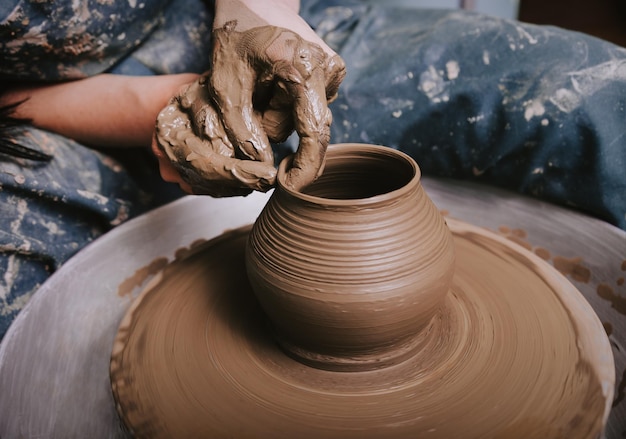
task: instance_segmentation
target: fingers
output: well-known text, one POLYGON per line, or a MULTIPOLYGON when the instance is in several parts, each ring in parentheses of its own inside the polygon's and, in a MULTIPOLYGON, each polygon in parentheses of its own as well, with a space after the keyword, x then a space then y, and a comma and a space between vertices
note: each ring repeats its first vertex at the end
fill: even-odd
MULTIPOLYGON (((299 146, 284 183, 293 189, 298 190, 315 180, 321 171, 323 166, 325 152, 329 141, 332 116, 327 104, 326 56, 321 48, 314 44, 299 40, 297 45, 293 49, 292 62, 275 66, 275 71, 280 85, 291 99, 293 124, 300 139, 299 146)), ((271 120, 268 116, 264 120, 271 120)))
POLYGON ((186 193, 192 194, 193 190, 189 184, 185 182, 172 164, 168 157, 161 150, 158 145, 155 134, 153 137, 151 148, 158 161, 160 176, 164 181, 177 184, 186 193))
MULTIPOLYGON (((294 97, 290 96, 283 82, 279 81, 273 86, 271 94, 271 98, 266 110, 262 114, 262 126, 271 142, 284 142, 295 129, 293 109, 294 103, 294 97)), ((327 103, 332 102, 337 96, 339 87, 346 75, 345 65, 342 59, 336 54, 334 57, 325 59, 325 91, 327 103)))
POLYGON ((229 28, 225 27, 214 31, 213 69, 208 86, 209 92, 219 112, 227 134, 238 154, 242 158, 269 163, 273 163, 273 154, 269 141, 253 108, 252 98, 258 74, 236 48, 241 46, 240 42, 241 34, 229 28))
MULTIPOLYGON (((189 86, 160 113, 157 122, 157 135, 153 146, 164 179, 176 182, 189 192, 219 196, 244 195, 253 190, 266 191, 274 185, 276 177, 270 141, 284 141, 295 129, 301 139, 285 183, 296 189, 300 189, 314 180, 321 172, 330 135, 331 114, 327 103, 335 98, 340 84, 345 76, 345 65, 339 56, 330 57, 319 45, 305 41, 293 32, 274 29, 265 35, 266 41, 250 53, 250 34, 234 32, 234 27, 227 26, 214 32, 213 71, 189 86)), ((259 38, 259 29, 252 29, 252 37, 259 38)))
POLYGON ((314 181, 322 172, 325 153, 330 139, 330 125, 332 121, 332 116, 327 104, 326 92, 325 72, 321 67, 313 70, 310 77, 302 84, 291 84, 295 98, 294 103, 294 118, 295 128, 300 138, 299 146, 294 158, 291 169, 287 173, 285 184, 294 189, 299 190, 314 181))
MULTIPOLYGON (((253 190, 266 191, 275 185, 276 169, 271 165, 263 162, 247 160, 242 160, 217 154, 211 152, 207 153, 207 149, 203 148, 205 154, 201 155, 193 152, 186 157, 189 165, 186 170, 186 178, 193 182, 194 193, 210 195, 216 197, 239 195, 246 195, 253 190)), ((188 145, 200 139, 189 139, 188 145)))
POLYGON ((325 69, 326 71, 326 94, 327 102, 330 103, 336 99, 339 87, 346 75, 346 67, 344 61, 338 54, 330 58, 329 58, 325 69))
POLYGON ((253 190, 267 191, 275 184, 276 170, 271 163, 237 159, 214 109, 208 104, 201 107, 197 105, 193 106, 194 111, 190 113, 182 110, 192 108, 185 104, 190 96, 184 93, 162 110, 157 120, 155 139, 153 143, 153 150, 159 161, 161 174, 165 180, 178 183, 182 189, 190 193, 210 195, 216 197, 246 195, 253 190))
POLYGON ((269 110, 262 114, 262 125, 269 139, 273 142, 278 142, 276 143, 284 142, 293 132, 295 128, 292 113, 291 115, 291 107, 289 111, 283 110, 269 110))

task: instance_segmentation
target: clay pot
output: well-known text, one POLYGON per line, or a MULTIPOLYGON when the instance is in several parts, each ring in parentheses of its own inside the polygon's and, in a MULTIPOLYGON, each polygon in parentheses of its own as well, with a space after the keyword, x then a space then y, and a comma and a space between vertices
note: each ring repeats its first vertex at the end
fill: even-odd
POLYGON ((395 364, 413 355, 424 337, 422 333, 439 310, 451 284, 454 267, 454 254, 452 236, 442 217, 421 186, 419 168, 413 159, 401 152, 386 147, 361 144, 341 144, 329 146, 324 173, 312 184, 298 192, 284 186, 286 170, 290 165, 290 159, 285 159, 279 166, 277 187, 253 227, 246 250, 246 268, 252 288, 275 330, 277 340, 287 353, 308 365, 331 370, 368 370, 395 364))

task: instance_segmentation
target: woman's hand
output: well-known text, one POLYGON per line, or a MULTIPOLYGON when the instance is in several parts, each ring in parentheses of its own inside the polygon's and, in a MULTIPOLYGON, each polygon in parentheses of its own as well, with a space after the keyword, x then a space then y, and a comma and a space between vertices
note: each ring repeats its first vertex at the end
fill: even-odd
POLYGON ((225 132, 234 150, 235 157, 270 163, 273 158, 270 141, 284 141, 295 129, 300 138, 299 147, 287 177, 287 184, 299 188, 313 181, 322 170, 326 148, 329 141, 332 117, 327 105, 336 95, 339 86, 345 75, 345 67, 342 60, 320 39, 298 14, 298 2, 287 0, 268 0, 261 2, 254 0, 217 0, 214 27, 213 69, 207 86, 209 94, 224 125, 225 132))
POLYGON ((328 142, 331 117, 328 104, 335 96, 345 73, 344 63, 313 31, 298 15, 298 3, 290 0, 242 1, 217 1, 213 35, 214 41, 212 70, 193 84, 181 90, 159 114, 153 149, 161 164, 161 174, 165 180, 177 182, 186 192, 216 196, 244 195, 253 190, 266 191, 275 184, 276 173, 270 142, 284 141, 295 129, 300 137, 300 144, 285 182, 295 188, 299 188, 314 180, 321 171, 328 142))
POLYGON ((246 195, 253 190, 266 191, 273 186, 277 172, 270 160, 261 161, 236 158, 236 152, 225 131, 224 126, 208 95, 207 75, 184 87, 180 91, 158 115, 153 150, 159 160, 162 177, 167 181, 178 183, 181 188, 189 193, 210 195, 216 197, 246 195))

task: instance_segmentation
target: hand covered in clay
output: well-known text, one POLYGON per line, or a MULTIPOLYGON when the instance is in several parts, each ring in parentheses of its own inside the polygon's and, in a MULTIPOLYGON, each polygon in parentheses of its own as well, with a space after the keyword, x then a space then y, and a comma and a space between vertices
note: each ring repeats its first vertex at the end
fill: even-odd
POLYGON ((266 191, 275 183, 276 171, 270 156, 260 161, 238 159, 238 152, 230 141, 218 114, 212 104, 207 85, 208 78, 206 74, 182 89, 157 116, 156 138, 152 148, 159 159, 162 177, 166 180, 178 183, 183 189, 190 193, 209 195, 219 197, 245 195, 254 190, 266 191))
POLYGON ((268 161, 272 155, 270 143, 284 141, 295 129, 300 139, 299 146, 286 179, 286 184, 298 189, 313 181, 322 171, 325 152, 329 141, 332 116, 327 104, 336 96, 339 85, 345 76, 345 67, 342 60, 325 44, 297 14, 297 2, 278 0, 262 2, 217 1, 214 31, 213 71, 210 82, 210 93, 224 122, 226 131, 232 143, 247 157, 254 160, 268 161), (256 111, 260 117, 253 117, 256 111))
POLYGON ((243 195, 253 190, 266 191, 274 185, 276 176, 271 142, 282 142, 295 130, 301 139, 285 183, 298 189, 313 181, 322 171, 332 118, 328 104, 336 96, 338 88, 345 75, 345 67, 342 60, 328 47, 298 15, 298 2, 293 0, 241 1, 225 1, 217 0, 213 35, 214 43, 212 70, 173 99, 158 117, 155 153, 159 156, 166 155, 184 182, 171 178, 189 192, 219 196, 243 195))

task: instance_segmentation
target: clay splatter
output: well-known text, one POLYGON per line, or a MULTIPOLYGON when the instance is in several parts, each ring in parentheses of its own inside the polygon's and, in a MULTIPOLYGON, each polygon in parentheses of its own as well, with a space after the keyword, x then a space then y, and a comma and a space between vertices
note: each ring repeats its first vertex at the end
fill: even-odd
POLYGON ((433 103, 446 102, 449 100, 449 78, 444 77, 444 73, 437 70, 434 66, 430 66, 429 69, 421 73, 420 78, 420 83, 418 89, 421 90, 433 103))
MULTIPOLYGON (((141 286, 147 279, 164 269, 168 265, 169 261, 166 257, 161 257, 154 260, 149 264, 141 268, 137 269, 133 275, 123 281, 118 288, 118 296, 123 297, 131 294, 136 288, 141 286)), ((206 239, 198 239, 190 244, 188 247, 183 247, 176 250, 174 260, 181 260, 186 258, 202 248, 207 241, 206 239)), ((223 234, 229 235, 228 230, 223 234)))
POLYGON ((149 276, 154 275, 165 267, 168 262, 168 258, 162 257, 154 260, 149 264, 141 268, 137 269, 133 275, 126 279, 118 286, 118 297, 130 296, 135 288, 141 286, 149 276))
POLYGON ((546 249, 539 247, 538 247, 534 249, 535 254, 544 260, 549 261, 551 257, 551 256, 550 252, 546 249))
POLYGON ((177 250, 175 254, 175 260, 181 260, 187 257, 195 252, 195 250, 200 249, 207 240, 205 239, 198 239, 190 244, 189 248, 182 248, 177 250))
POLYGON ((518 229, 515 229, 511 230, 511 234, 519 238, 527 238, 527 233, 525 230, 517 228, 518 229))
POLYGON ((563 274, 570 277, 575 280, 584 283, 589 283, 591 276, 591 271, 583 265, 583 260, 581 257, 567 258, 559 256, 554 256, 553 261, 554 267, 563 274))
POLYGON ((532 245, 526 240, 527 236, 527 232, 525 230, 517 228, 515 229, 511 229, 505 226, 500 226, 498 231, 511 241, 523 247, 528 250, 532 250, 532 245))
POLYGON ((550 253, 547 249, 539 247, 534 248, 527 239, 528 235, 526 231, 520 228, 512 229, 506 226, 500 226, 497 231, 508 239, 529 250, 534 251, 535 254, 544 260, 551 262, 556 269, 563 274, 579 282, 588 283, 591 278, 591 270, 585 266, 582 257, 567 258, 562 256, 556 256, 552 257, 550 253))
POLYGON ((626 315, 626 298, 622 297, 614 291, 612 287, 605 283, 600 283, 597 288, 597 293, 599 297, 610 302, 612 308, 622 315, 626 315))
POLYGON ((545 112, 545 106, 540 102, 532 100, 524 104, 525 105, 524 118, 528 121, 535 117, 543 116, 545 112))

